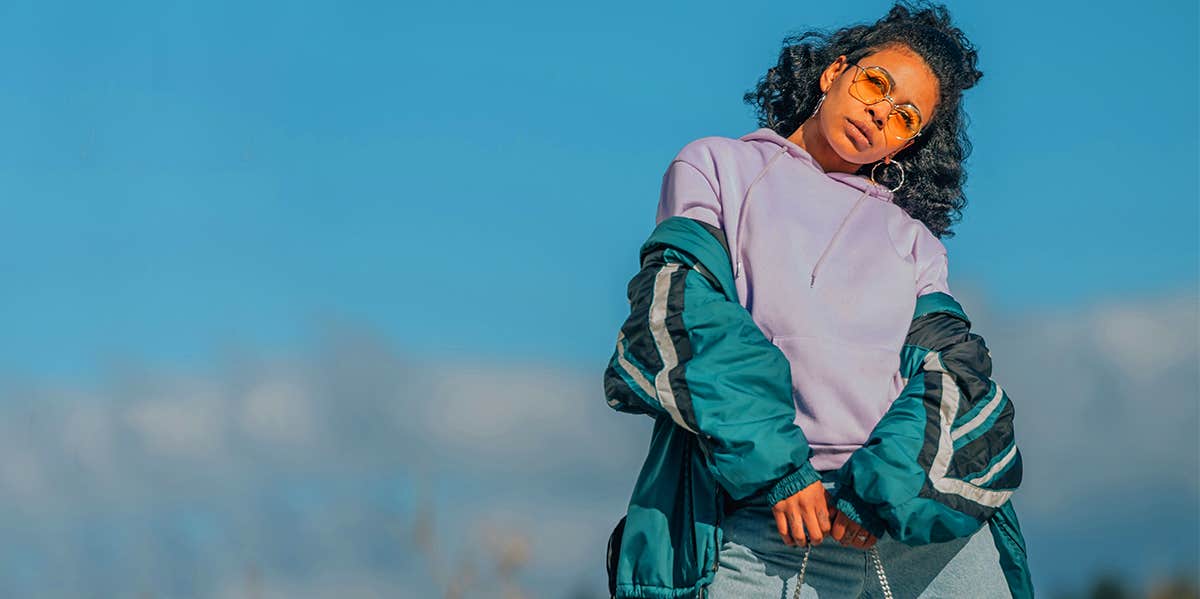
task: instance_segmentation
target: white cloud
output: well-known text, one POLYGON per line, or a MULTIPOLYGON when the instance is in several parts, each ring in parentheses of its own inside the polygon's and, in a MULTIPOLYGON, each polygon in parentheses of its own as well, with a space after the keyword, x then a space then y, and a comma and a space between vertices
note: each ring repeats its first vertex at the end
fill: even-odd
POLYGON ((426 422, 446 444, 474 445, 484 443, 522 444, 537 438, 540 433, 559 430, 570 425, 571 411, 580 395, 579 381, 551 368, 525 364, 508 367, 475 363, 433 366, 429 372, 434 382, 432 397, 423 405, 426 422))
POLYGON ((208 457, 217 452, 225 439, 224 404, 219 394, 207 389, 185 389, 169 397, 141 401, 129 407, 126 416, 128 424, 138 433, 151 454, 163 457, 184 457, 199 458, 208 457))
POLYGON ((46 477, 40 456, 32 449, 8 445, 0 456, 0 493, 9 494, 28 501, 38 502, 40 496, 49 492, 46 477))
POLYGON ((96 478, 107 478, 112 476, 116 465, 114 438, 115 434, 114 425, 110 408, 93 397, 86 397, 73 402, 66 408, 62 425, 62 444, 67 456, 72 458, 96 478))
POLYGON ((269 442, 303 443, 311 440, 314 434, 313 412, 308 392, 298 380, 281 377, 272 377, 255 384, 244 397, 240 417, 240 424, 243 430, 256 439, 269 442))
POLYGON ((432 365, 426 370, 433 383, 433 394, 418 406, 434 443, 451 458, 476 465, 490 463, 518 473, 535 473, 567 468, 579 471, 604 471, 642 457, 651 422, 648 417, 616 413, 605 405, 600 370, 593 375, 543 365, 526 363, 498 364, 471 364, 432 365))

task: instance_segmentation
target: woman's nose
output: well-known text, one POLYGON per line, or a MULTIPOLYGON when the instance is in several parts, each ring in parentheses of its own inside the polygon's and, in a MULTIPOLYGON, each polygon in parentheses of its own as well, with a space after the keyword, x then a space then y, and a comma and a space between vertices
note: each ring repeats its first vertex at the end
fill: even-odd
POLYGON ((890 103, 885 100, 883 100, 867 107, 867 111, 874 126, 880 129, 884 127, 888 115, 892 107, 890 103))

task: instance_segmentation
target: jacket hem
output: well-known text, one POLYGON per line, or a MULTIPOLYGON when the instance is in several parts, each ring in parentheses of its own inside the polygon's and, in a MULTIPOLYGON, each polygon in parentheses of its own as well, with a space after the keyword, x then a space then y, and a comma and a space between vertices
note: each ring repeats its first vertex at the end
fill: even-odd
POLYGON ((691 599, 697 596, 701 589, 711 583, 713 578, 710 574, 693 586, 681 588, 653 586, 625 583, 617 583, 614 598, 619 599, 691 599))

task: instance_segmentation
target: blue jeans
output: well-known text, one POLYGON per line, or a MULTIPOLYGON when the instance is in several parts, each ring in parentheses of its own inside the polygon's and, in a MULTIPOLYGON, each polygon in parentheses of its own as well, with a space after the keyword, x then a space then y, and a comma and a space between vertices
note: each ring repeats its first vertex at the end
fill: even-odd
MULTIPOLYGON (((886 578, 896 599, 964 598, 1011 599, 989 526, 985 526, 972 536, 947 542, 916 546, 904 545, 885 533, 876 543, 886 578)), ((706 595, 707 599, 792 599, 805 548, 787 546, 779 535, 770 507, 764 499, 750 501, 727 514, 722 525, 724 540, 720 549, 718 569, 706 595)), ((804 599, 882 599, 884 595, 880 581, 866 551, 841 545, 829 536, 810 550, 800 597, 804 599)), ((832 471, 824 475, 826 489, 833 493, 832 471)))

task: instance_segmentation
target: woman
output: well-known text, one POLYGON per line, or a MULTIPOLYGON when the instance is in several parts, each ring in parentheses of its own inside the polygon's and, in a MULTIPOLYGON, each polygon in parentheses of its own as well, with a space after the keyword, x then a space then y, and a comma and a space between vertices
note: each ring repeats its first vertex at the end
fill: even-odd
MULTIPOLYGON (((810 465, 820 478, 781 500, 778 485, 726 505, 719 562, 705 596, 713 599, 781 596, 790 583, 799 597, 966 597, 1010 597, 996 544, 986 527, 969 536, 911 546, 885 533, 885 520, 854 492, 838 493, 840 485, 852 486, 850 462, 906 386, 899 362, 918 296, 948 293, 946 252, 938 238, 953 235, 948 226, 960 216, 964 175, 961 164, 969 149, 961 116, 961 93, 979 81, 975 52, 941 6, 916 10, 900 3, 874 25, 848 27, 826 35, 809 31, 786 41, 778 63, 744 99, 758 108, 761 128, 738 139, 708 136, 685 145, 665 173, 657 222, 684 216, 718 228, 728 246, 738 298, 761 330, 786 357, 791 370, 796 420, 811 450, 810 465)), ((1015 447, 1005 456, 994 456, 988 482, 1020 479, 1015 447)), ((629 585, 630 596, 670 595, 629 585)), ((908 532, 911 538, 947 538, 936 531, 908 532)))

